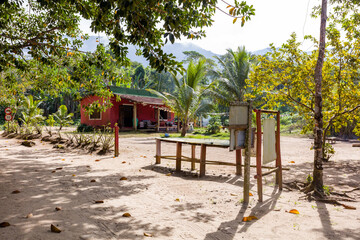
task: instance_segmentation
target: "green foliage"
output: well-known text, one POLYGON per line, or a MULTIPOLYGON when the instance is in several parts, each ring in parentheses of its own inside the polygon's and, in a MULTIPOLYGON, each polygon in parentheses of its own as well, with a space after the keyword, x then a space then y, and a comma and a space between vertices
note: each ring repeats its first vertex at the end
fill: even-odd
POLYGON ((83 124, 84 123, 80 124, 77 128, 77 132, 81 132, 79 133, 86 132, 84 133, 88 132, 92 132, 94 131, 94 127, 89 125, 83 124))
POLYGON ((68 113, 67 107, 65 105, 61 105, 56 113, 53 114, 55 122, 58 124, 59 124, 59 131, 63 128, 61 127, 67 126, 73 123, 72 119, 73 115, 73 113, 68 113))
POLYGON ((188 66, 186 74, 180 79, 174 76, 175 89, 174 93, 162 93, 152 90, 150 90, 162 98, 167 102, 167 105, 172 107, 172 109, 179 118, 183 124, 182 133, 185 137, 189 122, 206 113, 212 109, 212 104, 208 100, 204 99, 204 94, 203 94, 206 89, 202 88, 201 81, 205 75, 206 71, 206 59, 200 59, 197 63, 190 62, 188 66))
POLYGON ((208 124, 206 132, 211 134, 215 134, 220 132, 221 128, 221 124, 220 117, 216 116, 217 117, 213 117, 209 120, 209 124, 208 124))
POLYGON ((211 92, 214 97, 221 103, 227 106, 234 101, 244 101, 245 97, 246 87, 246 80, 248 76, 250 69, 250 53, 246 52, 245 47, 240 47, 235 51, 228 49, 227 54, 222 57, 216 57, 220 64, 223 70, 219 74, 220 78, 216 82, 215 90, 211 92))
POLYGON ((327 141, 324 145, 324 149, 323 158, 327 161, 335 154, 335 150, 333 146, 329 143, 327 141))

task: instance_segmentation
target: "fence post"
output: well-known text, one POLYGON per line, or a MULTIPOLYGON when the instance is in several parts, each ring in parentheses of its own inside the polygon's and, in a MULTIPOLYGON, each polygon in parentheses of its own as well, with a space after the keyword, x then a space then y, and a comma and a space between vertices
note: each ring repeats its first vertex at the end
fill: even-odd
POLYGON ((119 128, 116 123, 114 130, 115 130, 115 153, 114 157, 118 157, 119 155, 119 128))

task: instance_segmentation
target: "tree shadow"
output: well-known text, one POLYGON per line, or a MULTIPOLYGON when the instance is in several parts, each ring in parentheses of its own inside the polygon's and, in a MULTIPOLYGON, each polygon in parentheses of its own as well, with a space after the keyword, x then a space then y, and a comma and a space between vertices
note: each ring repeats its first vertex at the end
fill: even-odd
POLYGON ((0 156, 0 180, 0 197, 1 201, 0 220, 10 222, 11 226, 1 230, 0 239, 37 239, 41 238, 48 239, 105 239, 137 239, 142 238, 144 232, 154 233, 159 237, 171 237, 174 227, 166 227, 150 221, 143 221, 141 215, 134 213, 132 217, 126 218, 121 215, 126 212, 135 211, 133 205, 127 201, 127 197, 144 193, 149 186, 143 181, 152 177, 131 174, 124 172, 107 175, 101 170, 93 170, 87 165, 72 166, 65 161, 57 161, 51 160, 47 163, 36 161, 36 158, 49 158, 50 150, 30 152, 22 151, 7 155, 6 158, 0 156), (63 231, 58 235, 50 232, 50 224, 56 225, 63 231), (120 181, 121 176, 127 176, 127 181, 120 181), (34 215, 30 218, 24 218, 29 213, 34 215), (11 194, 15 190, 20 190, 19 194, 11 194), (61 207, 62 211, 56 211, 55 207, 61 207), (100 200, 105 202, 102 204, 95 204, 100 200))
MULTIPOLYGON (((237 233, 246 232, 251 226, 255 221, 254 220, 249 222, 243 222, 244 213, 248 207, 248 203, 243 203, 241 208, 236 217, 232 220, 225 222, 221 223, 216 232, 209 233, 205 236, 204 240, 211 240, 216 239, 229 240, 234 239, 237 233), (238 230, 239 226, 242 226, 239 231, 238 230)), ((251 210, 248 216, 255 216, 259 219, 263 217, 267 214, 273 211, 279 198, 281 193, 278 189, 274 189, 270 197, 262 202, 258 202, 251 210)))

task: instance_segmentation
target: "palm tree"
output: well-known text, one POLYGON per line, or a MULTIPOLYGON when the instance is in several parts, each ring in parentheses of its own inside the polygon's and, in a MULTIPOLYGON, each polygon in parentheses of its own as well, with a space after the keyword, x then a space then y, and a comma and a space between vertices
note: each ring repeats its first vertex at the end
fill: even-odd
POLYGON ((154 90, 148 90, 154 93, 163 98, 172 109, 179 118, 183 124, 181 135, 183 137, 185 136, 187 131, 189 122, 204 113, 208 112, 212 107, 210 101, 204 99, 204 93, 205 89, 199 84, 205 75, 206 71, 206 59, 201 59, 195 63, 192 61, 190 61, 185 76, 179 79, 175 75, 173 78, 175 85, 175 89, 174 93, 161 93, 154 90))
POLYGON ((246 89, 246 80, 248 76, 250 69, 250 53, 246 52, 245 47, 239 47, 236 51, 230 50, 232 49, 227 49, 227 53, 223 58, 216 57, 223 69, 221 73, 219 73, 220 77, 217 81, 218 86, 216 91, 212 90, 212 95, 220 102, 226 105, 233 101, 243 101, 246 89))

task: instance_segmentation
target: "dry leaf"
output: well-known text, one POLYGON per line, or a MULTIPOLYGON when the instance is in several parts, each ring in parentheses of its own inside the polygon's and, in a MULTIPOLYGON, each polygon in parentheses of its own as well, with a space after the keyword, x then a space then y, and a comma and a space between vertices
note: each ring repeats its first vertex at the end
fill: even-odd
POLYGON ((51 225, 51 232, 58 233, 62 232, 61 231, 61 230, 52 224, 51 225))
POLYGON ((127 180, 127 178, 125 177, 121 177, 120 180, 122 181, 123 180, 127 180))
POLYGON ((139 172, 141 172, 141 169, 139 169, 139 172))
POLYGON ((122 164, 125 164, 126 162, 127 161, 123 161, 122 164))
POLYGON ((25 217, 28 218, 32 218, 34 216, 32 215, 34 214, 30 213, 25 217))
POLYGON ((144 236, 148 237, 152 237, 153 235, 149 233, 145 233, 144 231, 144 236))
POLYGON ((96 160, 95 161, 95 162, 99 162, 101 160, 98 159, 96 160))
POLYGON ((13 194, 17 194, 21 192, 19 190, 15 190, 11 193, 13 194))
POLYGON ((56 207, 55 210, 58 211, 62 210, 62 208, 60 207, 56 207))
POLYGON ((57 171, 54 170, 50 173, 55 173, 57 171))
POLYGON ((171 176, 172 174, 171 173, 167 173, 166 176, 171 176))
POLYGON ((104 203, 104 201, 102 200, 98 200, 94 202, 97 204, 104 203))
POLYGON ((97 182, 95 181, 97 180, 93 179, 89 182, 97 182))
POLYGON ((175 201, 180 202, 180 199, 178 198, 176 199, 175 200, 175 201))
POLYGON ((237 196, 237 194, 230 193, 231 196, 237 196))
POLYGON ((293 209, 289 211, 289 213, 298 214, 299 214, 299 211, 295 209, 293 209))
POLYGON ((249 191, 249 196, 253 196, 254 195, 250 192, 249 191))
POLYGON ((288 163, 295 163, 295 161, 291 161, 288 163))
POLYGON ((344 204, 341 205, 346 209, 352 210, 356 210, 356 207, 351 206, 344 204))
POLYGON ((2 228, 10 226, 10 223, 8 222, 2 222, 1 224, 0 222, 0 227, 2 227, 2 228))
POLYGON ((126 217, 131 217, 131 214, 129 213, 125 213, 121 216, 126 217))
POLYGON ((74 177, 77 175, 73 174, 71 175, 74 177))
POLYGON ((65 159, 60 159, 63 161, 65 161, 65 159))
POLYGON ((59 167, 54 170, 62 170, 64 168, 61 167, 59 167))
POLYGON ((243 217, 243 220, 241 221, 245 222, 249 222, 253 220, 257 220, 259 219, 255 216, 249 216, 247 217, 243 217))

